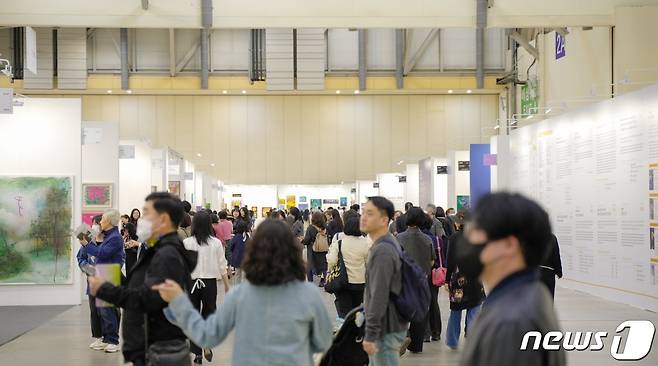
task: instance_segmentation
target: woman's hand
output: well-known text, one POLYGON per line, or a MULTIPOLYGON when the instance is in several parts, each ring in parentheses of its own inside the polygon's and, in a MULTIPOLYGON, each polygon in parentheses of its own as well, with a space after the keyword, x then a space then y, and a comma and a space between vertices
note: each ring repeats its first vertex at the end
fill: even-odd
POLYGON ((179 296, 183 295, 183 291, 179 284, 173 280, 167 279, 163 283, 156 285, 152 286, 152 290, 158 291, 161 297, 165 302, 170 303, 179 296))

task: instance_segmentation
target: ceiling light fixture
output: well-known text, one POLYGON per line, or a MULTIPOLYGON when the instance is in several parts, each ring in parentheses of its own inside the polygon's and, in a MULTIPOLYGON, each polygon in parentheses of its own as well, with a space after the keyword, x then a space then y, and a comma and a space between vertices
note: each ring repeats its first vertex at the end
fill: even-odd
POLYGON ((222 93, 223 94, 227 94, 227 90, 223 90, 222 93))
POLYGON ((496 130, 498 130, 500 127, 500 125, 497 125, 493 128, 496 130))
POLYGON ((453 92, 453 90, 451 89, 447 91, 449 92, 447 93, 452 94, 453 92))
POLYGON ((202 157, 202 154, 200 153, 195 154, 198 156, 196 157, 202 157))
POLYGON ((398 165, 400 165, 405 161, 401 160, 396 164, 398 165))
POLYGON ((360 93, 360 89, 359 91, 358 89, 354 91, 354 94, 359 94, 360 93))
POLYGON ((548 114, 552 111, 552 108, 549 107, 546 111, 545 113, 548 114))
POLYGON ((467 94, 471 94, 472 92, 471 88, 470 90, 469 88, 466 92, 467 94))
POLYGON ((109 94, 113 93, 111 92, 113 91, 108 89, 107 92, 109 94))
POLYGON ((242 90, 241 92, 242 94, 246 94, 247 93, 246 90, 242 90))
POLYGON ((130 89, 126 91, 126 93, 131 94, 132 94, 132 89, 131 91, 130 89))
POLYGON ((531 119, 535 116, 534 115, 530 115, 526 117, 527 120, 531 119))
POLYGON ((215 167, 215 164, 213 163, 210 164, 211 167, 215 167))
POLYGON ((335 92, 336 94, 340 94, 342 92, 340 90, 336 90, 335 92))

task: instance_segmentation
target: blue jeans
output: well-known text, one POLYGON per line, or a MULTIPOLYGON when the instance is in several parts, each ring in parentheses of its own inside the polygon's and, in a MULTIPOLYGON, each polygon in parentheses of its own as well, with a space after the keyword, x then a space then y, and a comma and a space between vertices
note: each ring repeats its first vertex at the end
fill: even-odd
POLYGON ((369 358, 369 366, 399 366, 400 357, 399 354, 402 343, 406 337, 406 332, 399 332, 397 333, 390 333, 383 336, 381 340, 377 342, 378 352, 373 356, 369 358))
POLYGON ((117 345, 119 344, 119 309, 114 307, 99 307, 98 310, 100 315, 101 321, 101 326, 103 338, 103 342, 105 343, 117 345))
MULTIPOLYGON (((446 344, 452 348, 456 348, 459 340, 461 327, 462 311, 451 310, 450 315, 448 320, 447 331, 446 344)), ((480 309, 480 305, 473 307, 466 310, 466 319, 465 330, 466 334, 470 330, 477 315, 480 309)))

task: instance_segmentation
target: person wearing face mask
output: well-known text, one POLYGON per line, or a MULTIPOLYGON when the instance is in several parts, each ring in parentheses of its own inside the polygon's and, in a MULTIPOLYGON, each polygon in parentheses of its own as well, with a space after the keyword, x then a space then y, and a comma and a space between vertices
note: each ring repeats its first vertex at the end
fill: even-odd
POLYGON ((139 239, 145 241, 149 247, 128 274, 127 278, 120 287, 107 283, 96 277, 88 277, 91 294, 101 299, 124 309, 123 315, 122 332, 124 339, 122 350, 125 361, 139 366, 145 365, 146 359, 145 348, 150 347, 151 352, 157 352, 158 346, 166 342, 173 346, 189 350, 185 335, 180 329, 166 320, 162 311, 167 305, 151 287, 162 282, 166 279, 171 279, 189 291, 192 287, 190 274, 196 265, 196 253, 186 250, 177 234, 177 229, 184 215, 183 207, 179 198, 165 192, 153 192, 146 197, 143 217, 138 221, 137 232, 139 239))
POLYGON ((567 364, 564 350, 519 350, 524 336, 528 331, 536 331, 542 334, 560 329, 550 294, 538 277, 538 266, 549 252, 552 236, 548 214, 536 203, 518 194, 504 193, 495 193, 480 198, 472 214, 472 219, 465 228, 463 239, 457 243, 457 267, 467 276, 479 276, 489 294, 470 333, 460 365, 464 366, 513 365, 559 366, 567 364))
MULTIPOLYGON (((95 264, 116 264, 119 268, 124 265, 125 259, 124 241, 120 233, 118 227, 120 223, 120 213, 116 210, 109 210, 103 214, 100 223, 100 229, 103 235, 103 243, 100 245, 93 245, 85 244, 88 255, 95 257, 95 264)), ((120 314, 118 309, 114 307, 101 307, 97 309, 101 318, 102 342, 103 343, 93 349, 102 350, 108 353, 114 353, 119 351, 119 324, 120 314)))
MULTIPOLYGON (((97 215, 92 218, 92 226, 90 229, 90 235, 91 241, 87 242, 84 238, 80 239, 81 246, 77 254, 77 259, 79 267, 84 270, 84 267, 89 266, 93 266, 95 263, 95 257, 88 254, 87 249, 90 245, 96 246, 101 244, 103 240, 103 235, 100 229, 100 222, 103 215, 97 215)), ((88 297, 90 312, 90 321, 92 336, 94 338, 94 342, 89 345, 90 348, 100 350, 102 350, 108 345, 102 346, 102 339, 103 335, 101 327, 101 319, 99 311, 95 304, 96 302, 94 296, 90 294, 88 285, 87 287, 86 292, 88 297)))

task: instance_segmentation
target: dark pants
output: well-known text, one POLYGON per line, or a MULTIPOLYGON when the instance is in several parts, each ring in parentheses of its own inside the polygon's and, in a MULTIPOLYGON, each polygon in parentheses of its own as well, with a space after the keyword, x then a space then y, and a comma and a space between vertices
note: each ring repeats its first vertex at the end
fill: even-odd
POLYGON ((553 299, 554 299, 555 289, 555 272, 546 268, 541 268, 539 269, 540 273, 540 278, 541 282, 543 282, 548 289, 553 299))
POLYGON ((346 288, 334 294, 336 298, 335 302, 337 313, 339 318, 345 319, 346 315, 353 309, 359 306, 363 301, 364 290, 365 284, 349 284, 346 288))
POLYGON ((431 297, 431 301, 429 311, 429 326, 424 333, 426 338, 430 336, 436 338, 440 338, 441 334, 442 326, 440 310, 438 303, 438 298, 439 286, 434 286, 431 282, 431 275, 429 281, 429 285, 431 297))
POLYGON ((136 360, 132 361, 133 365, 134 366, 144 366, 146 365, 145 360, 141 359, 136 360))
MULTIPOLYGON (((211 279, 207 279, 195 280, 194 290, 190 295, 190 299, 195 308, 200 311, 201 314, 204 319, 216 311, 217 291, 217 279, 213 278, 211 279), (204 281, 205 287, 200 284, 200 281, 204 281)), ((202 355, 202 349, 194 343, 191 343, 191 352, 198 356, 202 355)))
POLYGON ((101 320, 100 315, 98 309, 95 304, 96 300, 94 296, 88 294, 90 313, 90 320, 92 336, 94 338, 100 338, 103 336, 101 326, 101 320))
POLYGON ((412 352, 422 352, 425 333, 425 330, 428 324, 429 311, 422 320, 415 322, 410 323, 409 331, 409 335, 411 342, 407 349, 412 352))
POLYGON ((101 325, 103 341, 105 343, 117 345, 119 344, 119 328, 120 316, 119 309, 115 307, 99 307, 98 310, 100 315, 101 321, 101 325))

